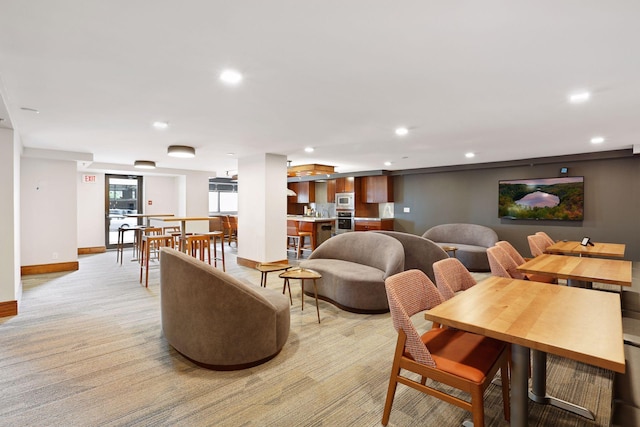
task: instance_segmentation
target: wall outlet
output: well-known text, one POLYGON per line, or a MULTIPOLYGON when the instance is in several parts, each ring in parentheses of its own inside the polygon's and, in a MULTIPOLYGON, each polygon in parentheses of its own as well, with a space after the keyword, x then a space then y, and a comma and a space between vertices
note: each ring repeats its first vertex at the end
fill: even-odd
POLYGON ((57 260, 58 258, 58 254, 57 252, 53 252, 52 254, 52 258, 53 260, 57 260))
POLYGON ((410 207, 404 207, 403 210, 404 213, 410 213, 411 209, 410 211, 410 207))

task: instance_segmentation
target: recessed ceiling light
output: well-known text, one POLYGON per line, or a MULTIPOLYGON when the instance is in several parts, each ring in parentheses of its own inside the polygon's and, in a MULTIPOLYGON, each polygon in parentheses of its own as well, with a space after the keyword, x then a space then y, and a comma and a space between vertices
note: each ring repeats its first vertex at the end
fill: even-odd
POLYGON ((571 94, 568 98, 570 103, 581 103, 585 102, 589 100, 591 95, 590 92, 584 91, 582 92, 578 92, 571 94))
POLYGON ((154 161, 140 160, 136 160, 134 163, 134 167, 140 169, 155 169, 156 165, 154 161))
POLYGON ((384 165, 387 166, 391 166, 392 164, 392 162, 388 161, 384 162, 384 165))
POLYGON ((234 153, 231 152, 227 153, 227 156, 233 156, 236 154, 234 153))
POLYGON ((169 125, 168 122, 160 121, 156 121, 153 123, 153 127, 157 129, 167 129, 169 125))
POLYGON ((465 157, 470 158, 471 158, 475 157, 475 153, 471 152, 467 152, 465 155, 465 157))
POLYGON ((189 146, 177 145, 173 145, 168 147, 168 155, 173 157, 186 158, 191 158, 195 157, 195 148, 189 146))
POLYGON ((596 136, 596 137, 591 138, 590 142, 593 144, 599 144, 604 142, 605 140, 605 138, 600 136, 596 136))
POLYGON ((314 148, 312 147, 306 147, 304 150, 305 152, 310 153, 314 152, 314 148))
POLYGON ((231 69, 227 69, 222 72, 219 77, 221 81, 222 81, 227 84, 232 85, 236 85, 240 83, 243 79, 243 77, 241 73, 235 70, 231 69))
POLYGON ((32 108, 25 107, 21 107, 21 110, 31 112, 38 114, 39 114, 39 110, 32 108))
POLYGON ((407 135, 409 131, 406 127, 399 127, 395 129, 395 131, 396 135, 401 136, 407 135))

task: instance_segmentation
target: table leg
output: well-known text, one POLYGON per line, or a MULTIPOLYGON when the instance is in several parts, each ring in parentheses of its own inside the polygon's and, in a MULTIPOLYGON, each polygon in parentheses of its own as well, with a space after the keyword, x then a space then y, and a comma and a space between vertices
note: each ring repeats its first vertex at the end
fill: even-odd
POLYGON ((529 398, 536 403, 551 405, 576 414, 591 420, 595 420, 595 416, 592 412, 585 408, 577 405, 546 394, 546 369, 547 353, 542 351, 532 350, 532 359, 533 363, 532 370, 532 387, 529 393, 529 398))
POLYGON ((300 279, 301 281, 301 309, 303 312, 304 308, 304 279, 300 279))
POLYGON ((284 296, 285 292, 285 291, 288 287, 290 299, 290 303, 292 306, 292 298, 291 293, 289 280, 288 278, 284 278, 283 293, 284 296))
POLYGON ((185 243, 186 237, 186 221, 181 221, 181 230, 180 249, 183 253, 184 252, 186 251, 186 247, 185 243))
POLYGON ((511 387, 511 392, 510 425, 513 427, 525 427, 528 423, 528 399, 527 395, 528 383, 529 359, 529 348, 521 346, 516 344, 512 344, 511 387))
POLYGON ((318 323, 320 323, 319 307, 318 300, 317 291, 316 280, 314 277, 313 281, 314 291, 316 304, 318 320, 318 323))

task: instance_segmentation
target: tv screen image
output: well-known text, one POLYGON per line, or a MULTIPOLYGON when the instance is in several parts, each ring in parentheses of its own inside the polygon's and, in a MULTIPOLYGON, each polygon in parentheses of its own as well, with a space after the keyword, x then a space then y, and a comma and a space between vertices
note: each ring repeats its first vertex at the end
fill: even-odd
POLYGON ((583 221, 584 204, 584 177, 561 177, 554 178, 499 180, 499 217, 507 219, 552 220, 583 221))

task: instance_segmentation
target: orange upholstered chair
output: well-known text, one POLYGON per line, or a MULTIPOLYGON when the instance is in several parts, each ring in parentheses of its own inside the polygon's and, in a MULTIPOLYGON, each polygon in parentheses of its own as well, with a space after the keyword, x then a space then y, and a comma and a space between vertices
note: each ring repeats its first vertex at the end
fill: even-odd
POLYGON ((500 277, 519 279, 548 283, 557 283, 556 279, 549 276, 529 274, 522 273, 516 269, 519 265, 501 246, 496 246, 487 249, 487 254, 492 275, 500 277))
POLYGON ((545 249, 546 247, 546 246, 553 245, 555 242, 549 235, 544 232, 539 231, 539 232, 534 233, 537 235, 543 236, 545 240, 546 244, 545 249))
POLYGON ((498 241, 495 245, 501 248, 515 261, 518 266, 521 265, 526 261, 516 249, 513 245, 506 241, 498 241))
POLYGON ((416 329, 410 317, 421 311, 429 309, 442 302, 442 297, 430 279, 421 270, 409 270, 386 278, 385 285, 393 324, 398 334, 391 374, 381 423, 387 426, 398 382, 422 392, 458 406, 472 413, 473 422, 476 427, 484 427, 484 407, 483 394, 499 368, 501 372, 504 410, 505 418, 510 419, 507 345, 500 341, 455 329, 445 328, 431 329, 421 335, 416 329), (427 378, 469 393, 472 399, 467 401, 426 385, 427 378), (420 382, 401 375, 402 369, 422 376, 420 382))
POLYGON ((535 234, 527 236, 527 238, 530 250, 533 257, 536 257, 545 253, 545 249, 549 246, 547 240, 544 236, 535 234))
POLYGON ((452 298, 457 291, 462 291, 474 286, 477 282, 462 263, 456 258, 448 258, 436 262, 432 264, 437 288, 445 300, 452 298))

